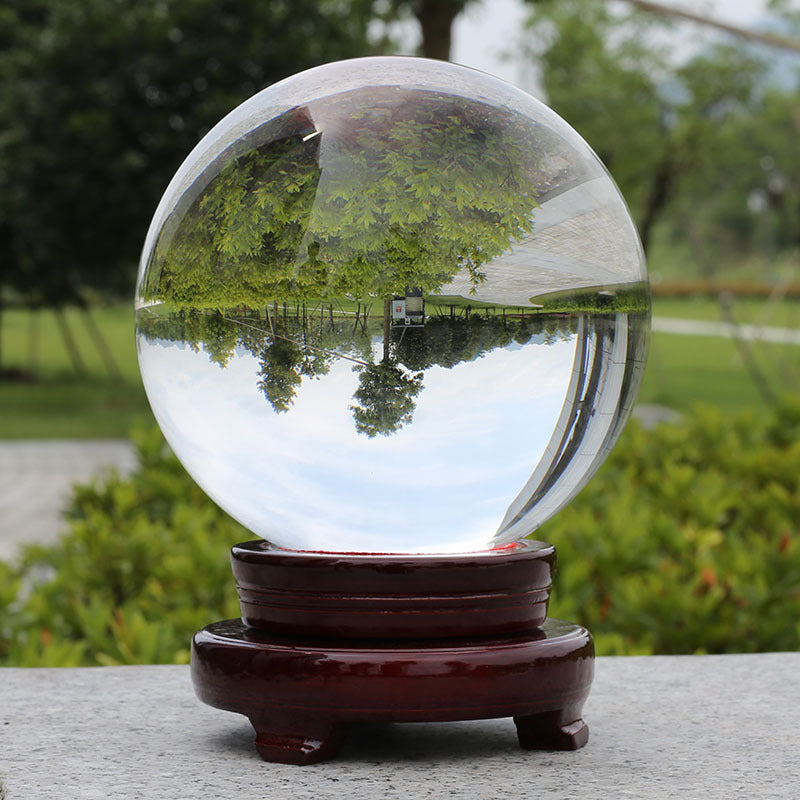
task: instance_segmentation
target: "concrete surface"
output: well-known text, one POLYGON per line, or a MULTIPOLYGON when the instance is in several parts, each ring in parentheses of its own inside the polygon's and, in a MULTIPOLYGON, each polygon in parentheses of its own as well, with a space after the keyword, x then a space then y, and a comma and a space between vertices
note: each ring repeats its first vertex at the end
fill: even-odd
POLYGON ((15 800, 94 798, 174 800, 328 798, 344 799, 453 798, 520 800, 524 798, 636 798, 646 800, 669 798, 796 800, 800 785, 800 653, 716 656, 676 656, 598 659, 595 683, 584 714, 591 730, 589 745, 578 752, 544 753, 518 750, 512 720, 371 726, 354 730, 337 760, 305 768, 262 763, 252 746, 252 732, 246 718, 207 707, 194 698, 187 667, 175 666, 63 669, 1 669, 0 678, 0 799, 15 800))
POLYGON ((74 484, 84 482, 113 468, 125 474, 134 469, 136 461, 133 445, 124 440, 54 440, 38 441, 22 440, 18 441, 0 441, 0 559, 9 560, 15 557, 21 544, 26 542, 44 544, 52 542, 63 529, 62 513, 74 484))

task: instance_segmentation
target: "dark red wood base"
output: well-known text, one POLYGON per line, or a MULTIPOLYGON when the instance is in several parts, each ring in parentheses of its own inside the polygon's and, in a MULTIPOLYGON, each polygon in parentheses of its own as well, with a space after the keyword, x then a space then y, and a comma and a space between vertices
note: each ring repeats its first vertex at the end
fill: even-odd
POLYGON ((530 540, 495 550, 471 554, 424 556, 377 554, 324 554, 285 550, 262 540, 235 545, 230 553, 244 623, 277 634, 371 638, 434 638, 454 636, 496 635, 534 629, 545 621, 556 556, 553 545, 530 540))
MULTIPOLYGON (((474 558, 495 574, 476 591, 469 579, 461 587, 459 575, 469 576, 470 566, 452 567, 461 556, 441 564, 442 581, 435 581, 437 569, 429 559, 377 556, 287 556, 265 547, 260 565, 269 576, 261 588, 251 580, 242 600, 244 617, 253 598, 268 600, 256 608, 258 628, 239 619, 214 623, 195 634, 192 646, 192 676, 197 696, 209 705, 247 715, 256 730, 255 748, 266 761, 309 765, 335 756, 352 724, 363 722, 443 721, 513 717, 523 749, 577 749, 587 743, 588 729, 580 715, 593 678, 593 644, 589 632, 579 626, 520 611, 521 598, 546 606, 554 553, 540 546, 474 558), (291 590, 291 580, 308 569, 317 570, 318 583, 291 590), (377 637, 381 613, 391 636, 377 637), (518 577, 526 572, 538 574, 533 587, 518 577), (387 561, 390 576, 405 573, 405 580, 384 580, 387 561), (287 620, 293 613, 296 617, 292 636, 287 620), (434 635, 424 636, 426 619, 434 635), (461 616, 455 613, 461 593, 461 616), (318 599, 328 597, 328 610, 318 599), (486 635, 487 624, 498 632, 486 635), (305 591, 312 601, 300 602, 305 591)), ((238 546, 248 560, 256 551, 238 546)), ((234 547, 234 573, 238 556, 234 547)))
POLYGON ((528 749, 577 749, 586 743, 589 732, 580 715, 593 678, 593 645, 589 633, 579 626, 548 619, 541 628, 524 635, 470 640, 366 641, 303 640, 269 635, 244 626, 239 619, 212 624, 194 635, 191 672, 197 694, 206 704, 247 715, 256 730, 256 748, 265 760, 296 764, 309 764, 335 756, 351 723, 382 721, 443 721, 514 716, 521 747, 528 749))

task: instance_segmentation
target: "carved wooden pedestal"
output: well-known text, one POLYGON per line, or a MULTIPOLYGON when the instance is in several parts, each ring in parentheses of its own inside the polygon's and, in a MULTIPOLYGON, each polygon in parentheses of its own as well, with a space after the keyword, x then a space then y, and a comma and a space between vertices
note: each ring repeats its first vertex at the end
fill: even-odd
POLYGON ((533 542, 470 556, 315 555, 277 549, 265 542, 250 542, 233 548, 232 561, 241 601, 242 619, 215 623, 196 633, 192 644, 192 675, 197 695, 208 704, 247 715, 256 730, 256 747, 265 760, 305 765, 335 756, 351 723, 382 721, 438 721, 513 716, 522 748, 575 749, 585 745, 589 732, 580 715, 593 677, 593 644, 588 631, 576 625, 545 618, 556 551, 551 546, 533 542))

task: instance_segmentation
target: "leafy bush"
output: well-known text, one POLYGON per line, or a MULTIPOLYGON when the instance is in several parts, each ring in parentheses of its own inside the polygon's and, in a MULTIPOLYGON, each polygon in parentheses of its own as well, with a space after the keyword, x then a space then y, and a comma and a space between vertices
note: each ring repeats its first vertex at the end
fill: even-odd
POLYGON ((650 432, 631 424, 607 464, 573 504, 550 521, 537 535, 557 545, 560 568, 555 581, 551 614, 580 621, 592 631, 600 654, 734 652, 792 650, 800 647, 800 535, 800 404, 786 404, 766 420, 747 413, 732 418, 712 409, 699 410, 679 425, 663 425, 650 432))
POLYGON ((232 544, 252 537, 207 498, 168 451, 157 428, 136 436, 141 466, 129 480, 113 475, 102 484, 78 487, 67 515, 69 530, 56 545, 27 547, 15 576, 19 592, 13 603, 5 589, 12 575, 5 576, 0 591, 0 612, 5 602, 4 627, 0 628, 0 663, 28 666, 80 665, 187 662, 191 632, 217 618, 239 616, 227 554, 232 544))
MULTIPOLYGON (((631 423, 611 458, 578 498, 536 534, 558 546, 560 566, 550 613, 586 624, 594 634, 599 654, 729 652, 797 649, 800 643, 800 534, 800 404, 786 405, 768 419, 747 415, 731 418, 711 410, 699 411, 683 422, 646 431, 631 423)), ((35 666, 186 662, 191 632, 213 620, 240 615, 226 554, 232 544, 253 537, 206 498, 167 451, 157 430, 137 436, 142 466, 133 477, 78 488, 68 515, 69 530, 55 546, 27 548, 18 569, 0 562, 0 664, 35 666)))

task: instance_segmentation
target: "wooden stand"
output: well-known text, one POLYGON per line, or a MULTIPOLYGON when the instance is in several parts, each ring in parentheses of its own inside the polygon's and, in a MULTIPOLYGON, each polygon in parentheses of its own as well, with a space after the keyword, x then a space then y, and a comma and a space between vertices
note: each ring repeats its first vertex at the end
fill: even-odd
POLYGON ((534 542, 467 556, 320 555, 281 550, 265 542, 249 542, 232 549, 232 561, 242 608, 242 619, 214 623, 195 634, 192 650, 192 677, 198 697, 211 705, 247 715, 256 730, 256 748, 265 760, 306 765, 335 756, 351 724, 361 722, 439 721, 513 716, 523 749, 576 749, 587 743, 588 730, 580 715, 593 677, 593 645, 589 632, 579 626, 545 618, 556 551, 552 546, 534 542))

